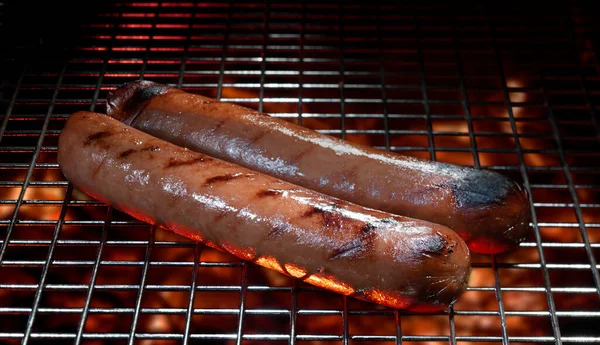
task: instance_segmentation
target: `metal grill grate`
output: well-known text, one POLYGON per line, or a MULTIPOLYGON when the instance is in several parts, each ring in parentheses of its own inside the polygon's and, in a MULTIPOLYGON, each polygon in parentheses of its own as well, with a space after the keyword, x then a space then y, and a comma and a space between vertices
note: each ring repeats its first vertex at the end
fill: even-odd
POLYGON ((221 2, 130 2, 113 4, 80 29, 82 38, 65 52, 67 59, 35 59, 24 63, 16 78, 9 77, 1 101, 0 158, 0 340, 6 344, 44 342, 168 344, 203 340, 214 343, 424 343, 600 343, 600 265, 600 147, 597 108, 600 83, 596 53, 597 18, 585 3, 558 4, 522 3, 497 8, 477 5, 462 10, 449 5, 396 5, 386 2, 353 3, 221 2), (183 239, 165 230, 152 228, 83 195, 64 180, 56 163, 57 137, 68 115, 85 108, 103 113, 106 93, 124 82, 140 78, 166 83, 194 92, 255 108, 328 134, 409 155, 497 170, 522 182, 533 197, 533 234, 517 251, 501 256, 476 256, 468 290, 449 313, 433 315, 408 314, 328 293, 183 239))

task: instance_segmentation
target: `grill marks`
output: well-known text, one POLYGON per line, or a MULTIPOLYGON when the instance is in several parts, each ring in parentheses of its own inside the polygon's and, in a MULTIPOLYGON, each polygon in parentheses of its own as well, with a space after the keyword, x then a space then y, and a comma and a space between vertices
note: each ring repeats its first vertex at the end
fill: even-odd
POLYGON ((125 158, 138 151, 134 149, 130 149, 125 151, 124 151, 119 154, 120 159, 121 158, 125 158))
POLYGON ((261 198, 278 196, 282 195, 284 192, 283 190, 265 189, 267 190, 262 190, 256 193, 256 197, 260 199, 261 198))
MULTIPOLYGON (((205 162, 212 161, 212 158, 206 157, 200 157, 178 158, 173 158, 173 157, 168 160, 166 164, 164 165, 165 169, 173 168, 205 162)), ((119 158, 126 158, 137 152, 157 152, 161 150, 160 146, 154 145, 147 145, 140 149, 128 149, 120 153, 119 154, 119 158)), ((154 158, 151 154, 149 158, 154 158)), ((110 136, 113 133, 109 133, 110 136)))
MULTIPOLYGON (((371 249, 373 240, 376 236, 377 224, 370 222, 366 222, 345 216, 339 211, 342 206, 338 200, 331 204, 323 205, 313 205, 301 215, 302 218, 315 217, 320 217, 323 226, 333 232, 333 236, 335 236, 335 231, 344 228, 352 228, 356 230, 355 239, 348 243, 332 250, 329 255, 329 260, 334 260, 342 258, 351 259, 356 259, 363 255, 368 254, 371 249)), ((385 223, 386 219, 380 219, 385 223)))
POLYGON ((340 207, 340 201, 336 200, 332 203, 327 205, 313 205, 306 211, 300 217, 306 218, 316 216, 320 216, 323 226, 330 229, 335 229, 340 228, 343 222, 351 222, 355 221, 344 216, 338 211, 340 207))
MULTIPOLYGON (((139 150, 140 153, 141 152, 155 152, 160 150, 160 147, 155 145, 150 145, 152 146, 147 146, 139 150)), ((138 152, 138 150, 134 149, 128 149, 128 150, 121 152, 119 155, 120 158, 126 158, 131 155, 137 152, 138 152)))
POLYGON ((331 251, 329 256, 329 260, 334 260, 343 258, 353 260, 373 254, 373 247, 376 236, 376 226, 369 223, 362 227, 361 232, 357 235, 358 237, 351 241, 331 251), (365 228, 370 229, 365 233, 365 228))
POLYGON ((184 166, 191 165, 208 161, 212 160, 211 159, 202 157, 193 157, 189 159, 182 159, 170 158, 166 165, 165 164, 165 168, 171 168, 184 166))
MULTIPOLYGON (((344 216, 339 209, 344 206, 340 201, 332 200, 331 202, 310 205, 299 217, 304 218, 313 218, 325 228, 333 232, 347 226, 354 228, 357 233, 357 238, 336 248, 331 248, 328 258, 332 260, 343 259, 356 259, 369 252, 369 245, 377 227, 370 223, 366 223, 344 216)), ((203 156, 171 157, 163 164, 166 169, 189 166, 214 160, 212 158, 203 156)), ((211 186, 255 175, 251 173, 227 173, 210 177, 204 181, 204 187, 211 186)), ((264 239, 272 239, 282 236, 292 228, 291 223, 286 222, 279 224, 273 224, 264 239)), ((155 145, 147 145, 140 148, 130 148, 118 153, 118 158, 125 159, 137 153, 160 151, 160 147, 155 145)), ((104 131, 99 131, 88 136, 84 141, 84 145, 97 144, 101 141, 115 134, 114 132, 104 131)), ((259 199, 270 197, 281 197, 287 190, 267 189, 257 190, 255 196, 259 199)), ((444 251, 447 246, 440 242, 444 240, 440 238, 436 242, 427 246, 430 252, 444 251)), ((213 221, 219 221, 228 216, 228 212, 223 210, 215 215, 213 221)), ((309 149, 297 153, 291 160, 297 162, 311 150, 309 149)), ((267 132, 263 132, 254 138, 252 142, 258 142, 267 132)), ((224 121, 217 124, 215 129, 219 128, 225 123, 224 121)))
MULTIPOLYGON (((91 134, 87 136, 83 143, 84 146, 89 146, 93 144, 108 148, 110 143, 106 142, 102 142, 107 138, 117 134, 113 131, 98 131, 98 132, 91 134)), ((128 149, 119 153, 118 156, 120 158, 126 158, 133 154, 137 152, 155 152, 160 150, 160 147, 155 145, 148 145, 143 148, 139 149, 128 149)))
POLYGON ((310 217, 316 214, 322 214, 328 211, 324 209, 319 206, 311 206, 311 208, 303 213, 302 216, 303 217, 310 217))
POLYGON ((329 260, 334 260, 342 258, 351 258, 349 259, 357 258, 363 253, 367 250, 365 242, 363 239, 356 239, 332 251, 329 257, 329 260))
POLYGON ((111 136, 115 133, 107 131, 106 131, 102 131, 89 135, 84 141, 84 146, 88 146, 94 143, 103 139, 111 136))
POLYGON ((235 174, 231 174, 219 175, 209 178, 205 181, 204 186, 209 186, 216 183, 222 182, 226 182, 237 178, 244 177, 249 177, 254 175, 252 174, 237 173, 235 174))

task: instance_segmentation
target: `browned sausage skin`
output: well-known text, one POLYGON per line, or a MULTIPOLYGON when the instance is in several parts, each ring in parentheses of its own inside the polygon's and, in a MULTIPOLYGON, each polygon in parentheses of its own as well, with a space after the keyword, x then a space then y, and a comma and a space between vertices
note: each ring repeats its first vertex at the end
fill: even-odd
POLYGON ((480 253, 500 253, 516 245, 525 238, 529 231, 530 213, 528 193, 519 184, 498 173, 408 157, 351 143, 307 129, 247 108, 184 92, 178 89, 148 81, 137 81, 124 85, 108 96, 107 105, 109 115, 148 133, 181 146, 247 167, 305 187, 368 207, 396 214, 446 225, 459 233, 472 251, 480 253))
POLYGON ((69 118, 59 138, 58 161, 63 174, 82 191, 139 219, 162 227, 323 288, 365 300, 397 308, 419 311, 443 310, 458 297, 465 288, 470 270, 470 258, 467 246, 457 234, 443 226, 370 209, 306 189, 254 171, 174 145, 127 126, 108 116, 80 111, 69 118))

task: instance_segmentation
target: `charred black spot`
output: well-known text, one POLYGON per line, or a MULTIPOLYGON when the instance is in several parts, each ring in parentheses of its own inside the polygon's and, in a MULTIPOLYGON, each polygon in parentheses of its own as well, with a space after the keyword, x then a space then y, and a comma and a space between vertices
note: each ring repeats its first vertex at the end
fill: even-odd
POLYGON ((153 98, 159 95, 163 94, 169 90, 169 86, 155 83, 151 83, 144 87, 139 87, 130 98, 128 102, 124 105, 123 110, 126 112, 134 112, 138 109, 140 105, 153 98))
POLYGON ((85 146, 89 146, 90 145, 94 142, 108 137, 114 134, 111 132, 105 131, 101 131, 90 135, 85 139, 84 144, 85 146))
POLYGON ((206 159, 202 157, 197 157, 186 160, 179 160, 171 157, 166 165, 166 168, 170 168, 183 166, 197 164, 195 163, 200 163, 206 161, 206 159))
POLYGON ((478 208, 493 205, 499 205, 503 203, 511 192, 518 185, 505 176, 495 172, 484 170, 474 170, 467 172, 462 172, 462 177, 458 179, 454 179, 440 186, 450 189, 459 208, 478 208))
POLYGON ((245 174, 239 173, 237 174, 232 174, 220 175, 209 178, 205 181, 204 185, 207 186, 216 183, 229 181, 240 177, 247 176, 249 175, 245 174))
POLYGON ((257 193, 256 196, 257 198, 261 198, 274 196, 278 196, 283 194, 283 191, 279 190, 267 189, 266 190, 262 190, 257 193))
POLYGON ((172 88, 167 85, 160 84, 145 80, 132 81, 121 86, 107 95, 107 113, 120 121, 130 125, 153 97, 167 93, 172 88))
POLYGON ((443 242, 436 238, 431 238, 428 242, 425 249, 423 250, 426 252, 436 254, 442 254, 446 246, 443 242))
POLYGON ((340 201, 334 199, 332 203, 327 204, 311 206, 311 209, 307 210, 302 216, 304 217, 308 217, 312 216, 316 214, 322 214, 325 218, 328 214, 332 216, 337 215, 338 215, 338 212, 337 212, 340 207, 340 201))
POLYGON ((125 151, 124 151, 119 154, 120 159, 121 158, 125 158, 138 151, 134 150, 136 149, 130 149, 125 151))
POLYGON ((379 223, 384 225, 391 224, 394 220, 389 218, 385 218, 383 219, 379 219, 378 221, 379 223))
POLYGON ((302 215, 302 217, 310 217, 316 214, 322 214, 328 211, 324 209, 319 206, 311 206, 309 210, 305 211, 302 215))
POLYGON ((371 223, 368 223, 363 226, 362 231, 364 233, 369 233, 377 228, 376 227, 376 226, 371 223))
POLYGON ((159 151, 160 149, 160 147, 153 145, 152 146, 148 146, 143 148, 140 150, 141 152, 152 151, 152 152, 159 151))
POLYGON ((275 237, 284 232, 288 230, 291 226, 290 224, 286 223, 282 224, 279 224, 273 227, 269 232, 266 237, 268 239, 275 237))
POLYGON ((154 97, 162 94, 166 92, 169 88, 167 85, 159 84, 155 84, 143 89, 142 89, 137 93, 139 101, 143 101, 148 100, 154 97))
POLYGON ((365 249, 365 245, 363 241, 358 239, 344 245, 340 247, 333 250, 329 257, 330 260, 333 260, 341 258, 353 258, 361 254, 365 249))
POLYGON ((429 254, 444 255, 449 254, 454 252, 454 249, 457 244, 455 241, 449 242, 444 235, 438 232, 436 236, 430 236, 424 246, 423 252, 429 254))

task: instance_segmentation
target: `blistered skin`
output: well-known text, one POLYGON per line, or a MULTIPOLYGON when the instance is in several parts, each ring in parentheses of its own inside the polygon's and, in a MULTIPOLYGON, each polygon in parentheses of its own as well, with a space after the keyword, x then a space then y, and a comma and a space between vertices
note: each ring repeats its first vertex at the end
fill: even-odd
POLYGON ((529 231, 530 211, 527 193, 519 184, 498 173, 408 157, 347 142, 240 106, 224 103, 163 85, 147 81, 137 81, 125 85, 108 96, 108 111, 110 115, 145 132, 184 147, 244 166, 298 185, 365 206, 396 214, 443 224, 457 231, 467 243, 472 251, 482 253, 500 253, 516 245, 525 238, 529 231))
POLYGON ((443 310, 463 292, 470 272, 470 256, 467 246, 457 234, 444 226, 373 210, 303 188, 240 166, 182 148, 137 130, 105 115, 80 111, 70 117, 59 138, 58 161, 63 174, 76 186, 86 193, 141 220, 164 227, 180 234, 307 282, 339 293, 396 308, 421 311, 443 310))

